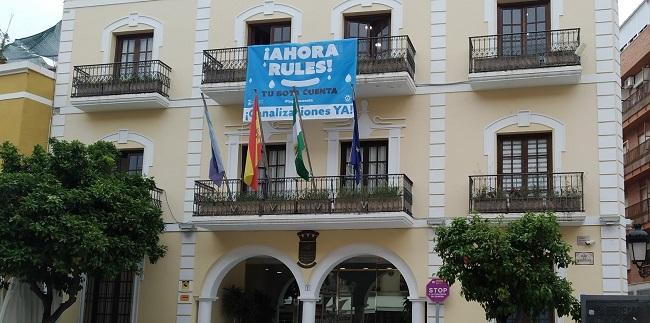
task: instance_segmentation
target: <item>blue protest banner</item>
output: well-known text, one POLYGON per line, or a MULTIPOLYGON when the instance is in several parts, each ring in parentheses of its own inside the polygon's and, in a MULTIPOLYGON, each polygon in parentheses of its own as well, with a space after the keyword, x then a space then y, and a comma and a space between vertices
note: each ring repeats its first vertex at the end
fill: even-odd
POLYGON ((302 119, 323 119, 352 118, 353 87, 356 81, 357 55, 357 40, 353 39, 338 40, 306 43, 300 44, 296 43, 252 46, 248 47, 248 61, 244 103, 244 121, 249 122, 256 90, 259 97, 260 114, 263 121, 292 120, 293 114, 293 90, 297 91, 302 119))

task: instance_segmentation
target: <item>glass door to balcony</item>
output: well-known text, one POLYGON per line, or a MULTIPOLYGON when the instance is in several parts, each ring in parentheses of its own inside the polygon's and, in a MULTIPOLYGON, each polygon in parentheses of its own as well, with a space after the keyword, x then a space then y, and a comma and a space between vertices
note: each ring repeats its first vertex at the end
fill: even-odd
POLYGON ((499 167, 500 180, 498 184, 503 192, 510 195, 533 196, 545 196, 550 188, 549 177, 551 166, 551 154, 550 150, 551 142, 551 136, 547 133, 540 134, 520 135, 504 135, 498 137, 499 152, 498 169, 499 167))
MULTIPOLYGON (((279 195, 286 191, 288 183, 286 183, 285 173, 286 167, 286 144, 266 144, 266 156, 261 157, 266 159, 266 161, 262 160, 260 164, 258 178, 260 185, 259 191, 272 196, 279 195), (268 162, 268 168, 265 168, 265 163, 268 162)), ((248 145, 243 145, 242 148, 241 177, 243 178, 248 145)), ((249 187, 243 187, 242 190, 247 191, 249 187)), ((242 181, 242 185, 246 185, 242 181)))
POLYGON ((151 64, 153 49, 153 34, 138 34, 134 35, 126 35, 118 37, 115 57, 115 61, 119 67, 118 69, 120 77, 139 77, 141 78, 151 74, 151 64))
POLYGON ((362 39, 358 44, 358 53, 361 58, 366 57, 382 57, 390 54, 390 36, 391 32, 390 27, 390 14, 379 14, 356 16, 345 16, 345 30, 344 34, 345 38, 357 38, 362 39))
MULTIPOLYGON (((361 171, 363 175, 361 186, 362 185, 368 188, 384 187, 388 185, 387 181, 388 167, 388 142, 384 140, 380 141, 364 141, 360 143, 361 155, 361 171)), ((341 157, 341 175, 351 178, 345 181, 344 185, 350 187, 354 187, 354 168, 350 161, 351 153, 351 142, 343 142, 341 146, 341 152, 343 153, 341 157)))
POLYGON ((549 6, 547 1, 545 4, 538 1, 533 3, 502 6, 499 7, 498 16, 500 41, 501 49, 500 55, 505 56, 522 56, 537 55, 546 53, 549 45, 550 39, 548 39, 546 31, 550 30, 550 21, 548 17, 549 6))
POLYGON ((291 40, 291 21, 280 21, 282 22, 266 23, 261 23, 249 24, 248 29, 248 45, 263 45, 283 43, 289 43, 291 40))

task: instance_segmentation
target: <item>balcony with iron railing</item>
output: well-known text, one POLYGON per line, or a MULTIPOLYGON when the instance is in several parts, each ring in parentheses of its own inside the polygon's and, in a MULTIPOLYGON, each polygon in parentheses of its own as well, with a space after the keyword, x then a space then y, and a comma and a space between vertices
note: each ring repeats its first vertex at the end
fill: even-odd
MULTIPOLYGON (((357 95, 361 97, 408 95, 415 93, 414 77, 415 73, 415 48, 407 35, 367 38, 358 38, 357 65, 357 95)), ((243 47, 204 50, 203 56, 202 81, 204 92, 220 104, 232 104, 242 102, 244 82, 246 75, 248 48, 243 47)))
MULTIPOLYGON (((627 120, 641 110, 646 107, 650 105, 650 82, 645 81, 634 89, 626 99, 622 103, 623 116, 623 120, 627 120)), ((643 111, 649 110, 648 108, 643 111)))
POLYGON ((630 220, 632 220, 632 224, 637 224, 646 225, 650 224, 650 199, 644 199, 644 200, 626 207, 625 212, 625 217, 630 220))
POLYGON ((469 209, 471 213, 517 213, 550 211, 555 212, 584 212, 584 204, 583 173, 579 172, 569 173, 529 173, 469 176, 469 209))
POLYGON ((225 180, 220 187, 209 180, 195 181, 193 223, 216 227, 227 228, 236 224, 244 225, 248 228, 268 229, 269 227, 306 226, 313 228, 346 228, 346 224, 355 223, 353 228, 392 227, 402 227, 410 225, 412 221, 412 182, 406 175, 363 175, 359 186, 351 176, 328 176, 314 177, 308 182, 299 177, 259 179, 257 192, 250 191, 241 179, 225 180), (337 227, 337 221, 341 226, 337 227))
POLYGON ((650 141, 645 141, 635 147, 628 150, 624 155, 624 167, 625 181, 633 180, 634 179, 647 174, 650 169, 650 141))
POLYGON ((132 109, 151 108, 159 108, 168 106, 171 67, 158 60, 74 66, 71 99, 72 104, 85 111, 101 111, 120 110, 126 108, 132 109))
POLYGON ((573 84, 578 83, 581 72, 581 60, 580 53, 581 49, 580 28, 521 33, 469 37, 469 80, 474 89, 491 89, 550 85, 573 84))

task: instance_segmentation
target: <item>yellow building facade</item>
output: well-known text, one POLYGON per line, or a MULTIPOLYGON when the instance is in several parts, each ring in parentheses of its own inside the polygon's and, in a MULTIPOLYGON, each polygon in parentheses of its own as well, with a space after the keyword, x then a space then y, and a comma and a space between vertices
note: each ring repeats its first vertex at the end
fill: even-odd
MULTIPOLYGON (((213 0, 66 0, 64 8, 51 133, 53 137, 90 143, 100 140, 113 141, 136 170, 153 177, 164 192, 162 200, 166 229, 163 239, 169 254, 154 265, 145 262, 143 276, 126 275, 113 281, 88 280, 77 304, 64 313, 61 323, 89 322, 119 316, 130 322, 230 322, 229 294, 238 288, 245 294, 263 293, 260 304, 247 297, 249 309, 271 306, 269 322, 487 322, 482 308, 461 298, 457 285, 438 313, 425 296, 425 286, 443 263, 433 251, 436 228, 468 214, 515 219, 527 210, 556 211, 566 242, 590 261, 557 272, 571 281, 576 294, 623 294, 627 293, 625 239, 617 5, 615 0, 564 1, 438 0, 217 1, 213 0), (247 45, 328 40, 359 37, 357 89, 364 186, 387 188, 381 195, 371 189, 366 195, 343 195, 350 178, 349 156, 352 120, 305 120, 304 126, 316 183, 303 183, 295 177, 292 122, 262 122, 269 163, 262 189, 282 193, 283 198, 221 199, 227 186, 217 187, 207 179, 211 151, 201 94, 205 94, 226 170, 228 188, 244 197, 247 192, 241 181, 245 147, 248 142, 248 124, 242 121, 247 45), (315 197, 304 194, 312 184, 325 193, 315 197)), ((547 322, 570 322, 546 312, 547 322)))
POLYGON ((52 103, 54 95, 54 86, 55 74, 51 71, 27 61, 19 61, 0 65, 0 111, 2 111, 2 118, 0 118, 0 142, 8 141, 13 143, 24 153, 30 153, 36 144, 46 147, 50 128, 50 121, 52 117, 52 103))

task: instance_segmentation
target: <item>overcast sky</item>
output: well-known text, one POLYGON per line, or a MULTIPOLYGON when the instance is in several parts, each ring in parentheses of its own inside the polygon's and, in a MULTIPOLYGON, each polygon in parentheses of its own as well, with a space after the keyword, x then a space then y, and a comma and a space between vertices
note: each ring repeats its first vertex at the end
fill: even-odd
MULTIPOLYGON (((0 0, 2 3, 0 13, 0 29, 5 30, 9 22, 11 16, 13 13, 13 20, 9 29, 9 33, 12 39, 25 37, 42 31, 54 25, 61 19, 62 13, 63 0, 0 0)), ((643 0, 619 0, 619 7, 620 22, 622 23, 643 0)), ((585 0, 571 0, 574 1, 587 1, 585 0)))

